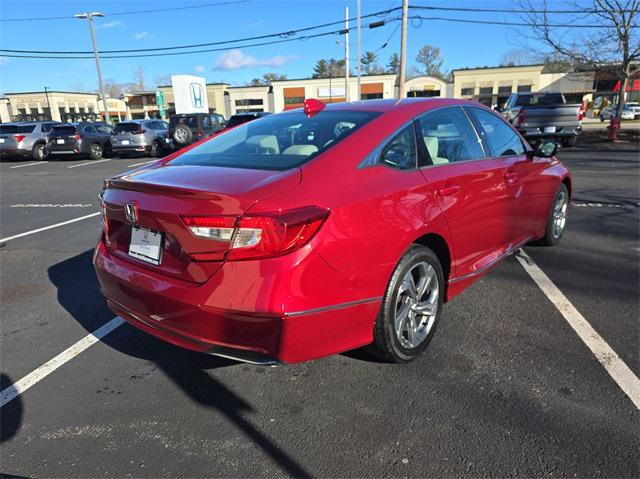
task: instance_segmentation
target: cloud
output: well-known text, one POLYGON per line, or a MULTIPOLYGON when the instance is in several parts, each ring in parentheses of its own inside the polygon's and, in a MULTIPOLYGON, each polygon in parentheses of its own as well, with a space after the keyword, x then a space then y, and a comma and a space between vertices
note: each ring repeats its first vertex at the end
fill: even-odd
POLYGON ((213 67, 213 70, 221 70, 225 71, 259 67, 279 67, 298 59, 299 55, 287 55, 289 56, 277 55, 272 57, 259 59, 249 55, 245 55, 240 49, 234 49, 219 55, 213 67))
POLYGON ((145 31, 141 32, 138 32, 134 34, 134 39, 137 40, 150 39, 153 37, 152 36, 149 32, 145 31))
POLYGON ((99 23, 95 25, 96 30, 97 29, 108 29, 112 28, 123 27, 124 23, 118 20, 112 20, 114 21, 110 21, 103 23, 99 23))
POLYGON ((0 66, 4 65, 9 62, 8 58, 4 57, 0 57, 0 66))
POLYGON ((205 67, 201 65, 199 65, 195 67, 195 71, 201 73, 205 72, 205 67))

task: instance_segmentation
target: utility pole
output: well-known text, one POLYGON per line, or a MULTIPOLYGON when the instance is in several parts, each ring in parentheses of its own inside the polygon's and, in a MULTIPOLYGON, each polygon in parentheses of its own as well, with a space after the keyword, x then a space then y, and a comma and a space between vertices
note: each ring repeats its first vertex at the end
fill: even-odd
POLYGON ((48 95, 48 87, 46 86, 44 86, 44 90, 47 103, 49 111, 49 120, 52 120, 52 112, 50 103, 48 95))
POLYGON ((346 30, 345 39, 345 101, 349 103, 349 9, 347 5, 345 8, 345 32, 346 30))
POLYGON ((357 0, 357 101, 361 101, 361 0, 357 0))
POLYGON ((400 60, 399 85, 398 91, 399 99, 403 99, 405 95, 406 67, 406 54, 407 32, 408 4, 408 0, 403 0, 402 9, 401 38, 400 60))
POLYGON ((93 17, 104 17, 105 15, 99 12, 93 12, 89 13, 74 14, 74 18, 87 19, 89 23, 89 27, 92 41, 98 77, 100 93, 103 103, 104 118, 106 123, 110 125, 110 120, 104 86, 98 50, 97 48, 93 22, 93 17))

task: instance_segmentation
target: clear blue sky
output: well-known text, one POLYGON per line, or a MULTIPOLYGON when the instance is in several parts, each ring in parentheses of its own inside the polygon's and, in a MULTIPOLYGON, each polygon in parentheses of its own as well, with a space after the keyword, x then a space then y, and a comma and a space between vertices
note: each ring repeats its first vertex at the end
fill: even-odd
MULTIPOLYGON (((356 0, 252 0, 245 3, 170 12, 109 17, 108 13, 210 3, 216 0, 193 1, 161 0, 112 1, 0 0, 0 15, 3 19, 33 17, 63 16, 86 11, 102 11, 108 16, 96 19, 98 45, 100 49, 124 49, 157 47, 217 41, 278 32, 338 20, 344 17, 345 4, 355 16, 356 0)), ((318 58, 343 57, 345 48, 338 44, 344 37, 328 36, 321 38, 261 47, 241 48, 232 52, 214 52, 168 57, 123 59, 103 59, 102 64, 105 78, 121 82, 133 81, 135 71, 139 65, 144 69, 147 79, 174 74, 197 74, 206 77, 208 82, 224 82, 242 84, 269 71, 285 74, 290 78, 309 77, 318 58)), ((499 64, 505 51, 522 47, 515 27, 472 25, 430 21, 411 24, 408 34, 408 58, 411 65, 419 48, 427 43, 440 48, 446 71, 457 68, 499 64)), ((97 81, 94 60, 60 60, 0 58, 0 92, 30 91, 41 90, 45 84, 52 89, 66 90, 79 88, 96 89, 97 81)), ((0 41, 4 49, 63 50, 91 50, 91 44, 86 20, 65 19, 53 21, 25 22, 3 22, 0 26, 0 41)), ((399 22, 392 22, 373 31, 363 27, 362 50, 378 50, 380 63, 386 64, 390 55, 399 50, 400 38, 399 29, 392 35, 399 22), (390 38, 388 46, 380 51, 382 44, 390 38)), ((476 1, 472 0, 412 0, 415 5, 515 7, 509 0, 476 1)), ((363 14, 400 6, 402 0, 362 0, 363 14)), ((444 12, 433 15, 463 18, 485 18, 491 20, 518 20, 513 16, 502 14, 456 14, 444 12)), ((350 43, 353 59, 356 51, 356 36, 353 28, 350 43)), ((563 2, 551 2, 556 7, 563 2)))

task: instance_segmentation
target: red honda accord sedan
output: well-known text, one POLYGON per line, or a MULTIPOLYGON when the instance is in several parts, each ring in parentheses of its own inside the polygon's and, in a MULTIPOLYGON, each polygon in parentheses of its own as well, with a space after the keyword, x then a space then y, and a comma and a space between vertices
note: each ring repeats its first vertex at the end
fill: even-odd
POLYGON ((111 309, 131 324, 159 338, 185 348, 259 364, 295 363, 368 345, 385 361, 406 362, 423 352, 433 336, 444 305, 521 245, 534 241, 551 246, 561 240, 571 192, 570 172, 554 157, 557 148, 554 142, 542 142, 535 150, 501 117, 477 103, 447 99, 407 99, 399 101, 381 100, 325 105, 316 100, 306 100, 305 108, 263 117, 210 138, 152 164, 105 181, 101 197, 102 236, 93 257, 100 285, 111 309))

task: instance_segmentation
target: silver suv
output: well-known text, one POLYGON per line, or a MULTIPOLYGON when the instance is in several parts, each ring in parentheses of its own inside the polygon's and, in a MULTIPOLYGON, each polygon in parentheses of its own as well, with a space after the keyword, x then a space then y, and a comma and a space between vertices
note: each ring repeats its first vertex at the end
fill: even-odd
POLYGON ((44 122, 17 122, 0 124, 0 156, 30 156, 39 161, 43 160, 47 157, 46 146, 46 136, 51 130, 54 125, 60 122, 46 121, 44 122))
POLYGON ((111 148, 114 154, 141 153, 146 153, 156 157, 162 156, 166 150, 172 149, 172 143, 167 134, 168 123, 160 120, 133 120, 117 123, 111 133, 111 148))

